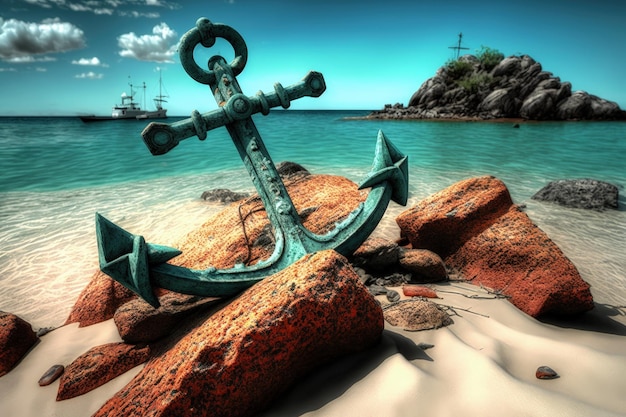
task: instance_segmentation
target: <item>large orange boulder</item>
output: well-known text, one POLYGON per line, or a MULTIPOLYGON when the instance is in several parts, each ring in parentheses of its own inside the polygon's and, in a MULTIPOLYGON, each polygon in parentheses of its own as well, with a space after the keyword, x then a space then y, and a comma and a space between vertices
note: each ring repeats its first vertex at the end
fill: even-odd
POLYGON ((22 358, 39 339, 29 323, 14 314, 0 311, 0 377, 9 372, 22 358))
MULTIPOLYGON (((274 235, 260 198, 256 195, 247 199, 233 203, 209 219, 199 228, 191 232, 175 245, 184 252, 169 263, 193 269, 204 269, 211 266, 219 268, 230 268, 240 263, 250 265, 269 257, 274 249, 274 235)), ((323 234, 333 229, 336 223, 346 218, 367 196, 369 190, 359 190, 355 183, 343 177, 328 175, 311 175, 297 172, 284 178, 286 187, 304 226, 314 233, 323 234)), ((80 327, 92 325, 112 318, 118 308, 136 297, 133 293, 98 270, 76 301, 65 324, 76 322, 80 323, 80 327)), ((164 294, 165 290, 157 290, 157 295, 164 294)))
POLYGON ((485 176, 466 180, 456 183, 441 191, 436 193, 421 201, 416 205, 404 211, 397 217, 396 222, 400 227, 402 236, 408 238, 413 248, 418 249, 428 249, 436 253, 443 258, 454 252, 467 240, 486 228, 508 210, 513 203, 507 188, 503 182, 491 176, 485 176))
POLYGON ((408 239, 413 247, 433 250, 443 257, 447 266, 459 271, 464 278, 477 285, 483 285, 509 296, 511 302, 521 310, 534 317, 550 313, 561 314, 572 314, 587 311, 594 307, 589 285, 581 277, 577 269, 550 238, 531 221, 529 217, 513 204, 508 191, 503 182, 491 176, 485 176, 459 182, 421 201, 415 206, 401 214, 396 220, 404 237, 408 239))
MULTIPOLYGON (((195 269, 204 269, 210 266, 218 268, 230 268, 239 263, 249 265, 268 258, 274 250, 274 234, 259 196, 254 197, 234 203, 218 213, 201 226, 184 237, 176 246, 184 252, 170 261, 170 263, 195 269)), ((335 224, 343 220, 365 200, 369 190, 359 190, 355 183, 343 177, 328 175, 294 175, 285 181, 285 185, 304 226, 313 233, 324 234, 335 228, 335 224)))
POLYGON ((98 323, 112 318, 117 308, 132 299, 136 297, 134 293, 112 279, 107 275, 101 271, 97 271, 83 290, 76 301, 65 323, 66 324, 75 323, 79 323, 79 327, 83 327, 98 323))
POLYGON ((94 416, 134 416, 139 415, 162 416, 237 416, 252 415, 265 407, 295 381, 323 363, 345 354, 361 350, 377 342, 383 330, 383 316, 380 306, 363 285, 345 258, 331 249, 306 256, 288 268, 259 282, 185 336, 167 352, 151 360, 135 378, 104 405, 94 416))

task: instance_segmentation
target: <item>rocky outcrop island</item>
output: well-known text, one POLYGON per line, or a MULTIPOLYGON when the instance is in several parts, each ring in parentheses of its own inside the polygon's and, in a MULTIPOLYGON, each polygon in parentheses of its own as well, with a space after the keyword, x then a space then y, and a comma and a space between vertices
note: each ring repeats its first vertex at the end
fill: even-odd
POLYGON ((622 110, 617 103, 606 100, 583 91, 572 91, 571 83, 562 81, 550 72, 544 71, 541 64, 527 55, 505 57, 496 50, 484 47, 475 55, 465 55, 455 60, 450 60, 438 70, 435 76, 425 81, 411 97, 406 108, 403 104, 385 105, 384 109, 372 112, 366 118, 379 119, 418 119, 487 120, 508 118, 532 120, 626 120, 626 111, 622 110))

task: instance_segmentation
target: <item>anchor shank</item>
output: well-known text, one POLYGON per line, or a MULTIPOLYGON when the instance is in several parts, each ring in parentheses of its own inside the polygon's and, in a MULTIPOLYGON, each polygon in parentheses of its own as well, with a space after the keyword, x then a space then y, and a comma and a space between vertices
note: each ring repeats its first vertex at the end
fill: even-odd
MULTIPOLYGON (((256 189, 263 202, 270 222, 286 235, 297 237, 299 228, 301 224, 298 214, 282 180, 259 134, 253 121, 249 120, 238 122, 227 126, 242 160, 252 179, 256 189)), ((286 241, 291 241, 288 237, 286 241)))

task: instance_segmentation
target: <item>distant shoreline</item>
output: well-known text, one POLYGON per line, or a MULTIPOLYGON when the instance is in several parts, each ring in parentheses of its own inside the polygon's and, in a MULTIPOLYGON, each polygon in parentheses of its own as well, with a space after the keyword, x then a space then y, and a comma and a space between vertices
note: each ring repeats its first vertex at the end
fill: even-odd
MULTIPOLYGON (((370 113, 376 111, 371 109, 287 109, 277 108, 269 110, 272 113, 280 113, 303 112, 357 112, 370 113)), ((88 114, 73 114, 69 115, 0 115, 0 119, 13 118, 79 118, 88 114)), ((187 118, 191 116, 191 111, 189 114, 177 115, 168 115, 167 118, 161 120, 187 118)), ((149 119, 138 119, 141 120, 151 120, 149 119)), ((119 119, 122 120, 129 120, 127 119, 119 119)), ((211 109, 207 110, 211 112, 211 109)))
POLYGON ((590 122, 594 123, 601 122, 626 122, 626 120, 589 120, 585 119, 557 120, 539 120, 519 118, 491 118, 469 117, 439 117, 435 118, 413 117, 400 117, 396 118, 392 117, 378 116, 374 114, 368 114, 370 115, 359 117, 357 116, 344 118, 344 120, 360 120, 383 121, 423 122, 440 122, 444 123, 448 122, 467 123, 503 123, 520 124, 561 123, 582 122, 580 123, 590 122))

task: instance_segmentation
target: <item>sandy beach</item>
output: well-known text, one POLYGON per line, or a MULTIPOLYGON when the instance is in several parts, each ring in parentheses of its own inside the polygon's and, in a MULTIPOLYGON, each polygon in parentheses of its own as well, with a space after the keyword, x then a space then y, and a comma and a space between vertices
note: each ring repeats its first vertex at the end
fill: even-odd
MULTIPOLYGON (((609 416, 626 415, 626 399, 624 395, 626 368, 626 320, 623 309, 599 305, 582 319, 559 326, 538 321, 524 314, 504 299, 495 299, 483 289, 465 284, 453 282, 432 286, 441 298, 434 300, 447 308, 454 324, 435 330, 411 332, 386 324, 380 343, 371 349, 328 364, 287 390, 262 416, 459 416, 609 416), (560 374, 558 379, 540 380, 535 377, 536 368, 545 364, 560 374)), ((36 382, 50 366, 57 363, 66 365, 93 346, 121 340, 113 321, 108 321, 81 329, 75 324, 62 327, 44 336, 14 370, 0 379, 0 389, 3 399, 0 405, 0 415, 7 417, 79 417, 91 415, 111 396, 133 378, 142 366, 137 367, 97 389, 79 397, 59 402, 55 400, 59 382, 40 388, 36 382)))

